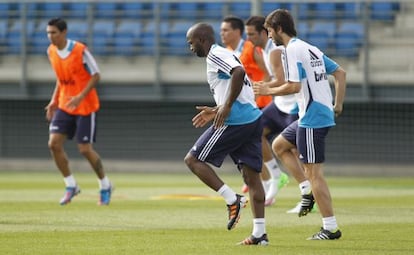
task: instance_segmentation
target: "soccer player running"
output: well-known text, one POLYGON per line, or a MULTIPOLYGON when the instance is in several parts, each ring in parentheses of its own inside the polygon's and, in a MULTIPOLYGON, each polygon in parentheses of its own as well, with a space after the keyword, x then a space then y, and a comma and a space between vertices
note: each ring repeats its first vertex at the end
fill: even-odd
MULTIPOLYGON (((278 87, 270 88, 273 95, 280 95, 295 94, 299 108, 299 119, 288 126, 273 142, 273 150, 287 168, 291 171, 298 171, 303 167, 306 175, 311 184, 313 195, 322 216, 322 227, 320 231, 311 236, 307 240, 322 240, 339 239, 341 235, 334 213, 329 188, 323 174, 322 166, 325 159, 325 139, 330 128, 335 125, 334 117, 342 113, 346 87, 346 72, 335 62, 329 58, 317 48, 297 38, 293 18, 287 10, 277 9, 266 17, 265 26, 275 44, 283 44, 286 48, 288 68, 288 82, 278 87), (328 74, 334 75, 335 95, 334 101, 328 78, 328 74), (297 160, 297 156, 292 150, 297 148, 302 165, 297 160)), ((307 197, 302 196, 302 204, 306 204, 307 197)), ((313 203, 312 198, 309 198, 309 203, 313 203)))
MULTIPOLYGON (((283 129, 298 118, 297 113, 297 105, 294 95, 287 95, 285 96, 278 96, 274 97, 273 102, 264 108, 262 118, 264 127, 262 137, 262 141, 263 163, 269 171, 268 176, 262 175, 265 185, 269 183, 265 201, 266 206, 272 205, 275 201, 275 197, 280 188, 286 185, 289 180, 288 176, 280 169, 278 163, 273 155, 270 143, 275 136, 283 131, 283 129)), ((264 85, 272 87, 282 85, 285 81, 285 54, 283 46, 276 46, 268 36, 267 30, 264 27, 265 17, 259 16, 252 16, 246 22, 246 31, 247 39, 253 43, 257 47, 261 47, 263 54, 263 58, 271 78, 267 81, 261 81, 255 82, 256 86, 254 86, 256 95, 269 95, 269 93, 260 93, 260 87, 266 88, 264 85)), ((305 178, 302 171, 303 178, 305 178)))
POLYGON ((51 154, 58 168, 63 176, 66 187, 64 195, 60 201, 60 205, 65 205, 71 202, 72 198, 80 193, 80 189, 70 169, 68 159, 64 147, 65 140, 76 138, 78 145, 79 152, 87 159, 99 179, 100 195, 99 205, 109 205, 113 188, 110 181, 104 172, 103 166, 99 155, 93 148, 92 144, 96 138, 96 113, 99 109, 100 105, 99 99, 95 88, 100 78, 99 70, 95 60, 84 44, 76 41, 67 39, 67 22, 60 18, 54 18, 49 21, 47 27, 47 34, 48 38, 51 43, 47 50, 47 52, 51 65, 57 77, 56 85, 51 99, 48 105, 45 107, 47 120, 50 121, 49 132, 50 132, 48 144, 51 154))
MULTIPOLYGON (((254 45, 251 41, 243 39, 244 28, 245 28, 243 20, 235 16, 227 16, 222 21, 220 29, 220 35, 222 43, 229 49, 239 58, 244 68, 247 75, 252 82, 255 82, 270 79, 270 75, 266 67, 261 48, 254 45)), ((277 189, 278 183, 272 176, 271 170, 267 168, 266 162, 262 169, 262 174, 261 172, 262 181, 265 191, 266 197, 269 192, 274 193, 273 191, 277 189)), ((261 110, 272 102, 272 96, 267 95, 265 96, 256 96, 256 104, 261 110)), ((242 188, 242 192, 244 193, 248 192, 248 187, 245 183, 242 188)))
POLYGON ((264 200, 265 196, 260 177, 260 173, 262 165, 261 148, 261 137, 262 129, 261 118, 262 112, 257 108, 251 83, 247 77, 240 61, 231 51, 216 44, 212 26, 205 23, 197 23, 187 30, 187 41, 191 50, 199 57, 206 58, 207 66, 207 79, 216 104, 216 107, 198 106, 199 113, 193 117, 192 122, 196 128, 203 127, 213 120, 212 125, 201 135, 187 155, 184 160, 189 169, 204 183, 223 197, 227 205, 229 218, 227 229, 231 230, 235 227, 239 219, 242 208, 246 206, 247 200, 244 196, 237 194, 227 185, 221 179, 209 164, 220 167, 227 154, 231 157, 241 173, 244 181, 250 188, 249 192, 253 217, 253 228, 251 236, 240 242, 241 245, 267 245, 268 241, 265 226, 264 200))

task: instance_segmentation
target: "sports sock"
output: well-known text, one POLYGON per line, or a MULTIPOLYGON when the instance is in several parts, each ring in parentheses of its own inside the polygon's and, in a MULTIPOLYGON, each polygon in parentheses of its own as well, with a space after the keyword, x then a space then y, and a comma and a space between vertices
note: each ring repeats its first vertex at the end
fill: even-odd
POLYGON ((252 235, 257 238, 261 237, 262 235, 266 233, 265 223, 265 219, 263 218, 254 218, 253 221, 253 228, 252 235))
POLYGON ((106 175, 104 178, 100 179, 98 179, 98 181, 100 189, 101 189, 105 190, 110 188, 110 182, 108 177, 106 175))
POLYGON ((226 202, 226 204, 230 205, 234 203, 237 200, 236 193, 230 188, 225 184, 216 192, 219 194, 223 197, 226 202))
POLYGON ((272 158, 271 160, 264 162, 265 165, 267 169, 268 169, 271 176, 271 178, 279 178, 281 173, 281 171, 275 158, 272 158))
POLYGON ((70 176, 64 177, 64 182, 67 188, 68 187, 75 187, 76 185, 76 181, 73 175, 68 175, 70 176))
POLYGON ((306 195, 310 194, 311 190, 311 185, 309 181, 307 180, 299 184, 300 192, 301 190, 301 195, 306 195))
POLYGON ((332 217, 328 217, 322 218, 323 224, 323 229, 333 232, 335 232, 336 231, 338 227, 335 216, 330 216, 332 217))

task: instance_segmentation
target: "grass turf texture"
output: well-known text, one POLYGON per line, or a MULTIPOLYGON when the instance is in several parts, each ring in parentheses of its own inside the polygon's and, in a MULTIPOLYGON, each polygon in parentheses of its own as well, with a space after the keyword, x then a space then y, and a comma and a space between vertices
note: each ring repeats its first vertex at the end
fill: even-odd
MULTIPOLYGON (((219 198, 190 173, 176 174, 153 174, 111 173, 110 177, 116 187, 111 205, 102 207, 97 206, 98 196, 98 184, 92 172, 75 174, 82 191, 71 203, 61 207, 58 202, 64 191, 62 179, 57 173, 9 172, 1 171, 0 179, 0 254, 205 254, 331 254, 412 254, 414 247, 413 231, 414 227, 414 178, 358 178, 332 177, 328 178, 334 202, 336 215, 343 236, 340 240, 330 241, 310 241, 304 240, 320 229, 321 221, 319 213, 314 213, 299 219, 297 215, 284 213, 298 202, 299 192, 294 180, 279 192, 277 204, 266 209, 267 232, 270 240, 269 247, 235 246, 237 242, 250 235, 252 224, 250 207, 246 208, 237 227, 231 231, 226 230, 227 212, 223 201, 219 198), (199 197, 187 197, 187 195, 202 195, 199 197)), ((236 171, 234 175, 224 175, 223 179, 238 192, 241 187, 241 179, 236 171)))

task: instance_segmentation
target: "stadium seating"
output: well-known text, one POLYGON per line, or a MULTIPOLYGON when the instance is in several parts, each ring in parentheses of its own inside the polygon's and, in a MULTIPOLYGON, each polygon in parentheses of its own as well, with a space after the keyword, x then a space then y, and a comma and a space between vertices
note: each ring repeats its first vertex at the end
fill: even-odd
POLYGON ((397 6, 390 2, 372 2, 370 8, 371 14, 371 18, 375 20, 392 21, 394 18, 395 13, 395 9, 397 6))
POLYGON ((333 42, 336 30, 336 23, 334 22, 322 21, 315 21, 311 27, 306 34, 306 39, 312 44, 316 46, 321 50, 326 53, 330 53, 331 45, 332 41, 333 42))
POLYGON ((9 14, 10 10, 11 7, 9 3, 0 3, 0 20, 8 19, 9 14))
POLYGON ((99 2, 95 4, 94 14, 95 18, 102 19, 113 19, 117 18, 117 5, 115 1, 113 2, 99 2))
POLYGON ((262 4, 262 11, 264 15, 268 15, 269 14, 273 11, 282 7, 283 6, 279 3, 275 2, 269 3, 270 2, 266 2, 262 4))
POLYGON ((297 16, 299 20, 306 20, 312 18, 312 5, 309 3, 301 3, 296 5, 292 8, 297 8, 295 11, 297 10, 297 16))
POLYGON ((36 25, 35 29, 32 35, 28 40, 29 48, 29 53, 34 54, 46 54, 46 50, 49 44, 49 41, 47 36, 46 29, 48 21, 47 20, 43 20, 43 21, 36 25))
POLYGON ((231 2, 229 6, 229 13, 242 19, 245 20, 249 18, 251 14, 251 7, 252 9, 251 3, 247 2, 231 2))
POLYGON ((113 21, 107 20, 98 20, 94 22, 93 27, 92 49, 93 52, 98 55, 105 55, 110 53, 109 45, 110 46, 111 45, 113 36, 115 32, 115 24, 113 21))
POLYGON ((173 23, 170 28, 166 37, 165 45, 167 48, 167 53, 170 55, 174 55, 181 56, 190 54, 190 53, 186 39, 186 33, 188 29, 192 26, 193 22, 189 21, 178 21, 174 23, 173 23))
POLYGON ((84 42, 87 38, 88 31, 88 27, 89 26, 85 25, 85 21, 81 20, 74 20, 72 21, 68 21, 68 37, 72 39, 77 40, 84 42))
POLYGON ((21 21, 20 20, 16 20, 11 26, 7 35, 6 40, 7 48, 7 52, 11 54, 18 54, 21 52, 22 48, 22 40, 21 42, 23 28, 25 28, 26 32, 27 38, 29 38, 33 35, 35 27, 35 22, 32 20, 27 21, 26 26, 24 27, 21 21))
POLYGON ((305 40, 306 38, 306 36, 310 29, 309 26, 308 22, 304 21, 299 21, 296 25, 296 29, 298 36, 299 37, 305 40))
POLYGON ((195 2, 177 2, 174 7, 173 14, 172 18, 177 19, 186 19, 193 20, 197 18, 198 16, 199 4, 195 2))
POLYGON ((139 45, 139 40, 141 35, 142 27, 142 23, 134 21, 127 20, 121 22, 118 26, 115 31, 114 37, 113 39, 114 53, 124 56, 134 56, 138 53, 137 48, 139 45))
POLYGON ((41 5, 40 16, 40 18, 45 19, 50 19, 56 17, 63 17, 64 19, 64 5, 63 3, 53 2, 46 2, 41 5))
POLYGON ((156 34, 154 33, 159 33, 160 38, 160 42, 159 43, 161 47, 163 45, 162 38, 166 38, 170 24, 167 21, 163 21, 159 24, 159 28, 155 21, 149 21, 145 26, 145 27, 141 35, 140 42, 141 49, 140 54, 145 55, 153 55, 155 51, 155 47, 157 43, 156 38, 156 34))
MULTIPOLYGON (((184 40, 186 30, 178 27, 187 26, 201 20, 214 24, 216 39, 220 44, 220 24, 223 17, 229 13, 246 19, 251 15, 252 7, 250 2, 240 1, 207 2, 189 1, 147 1, 143 2, 139 1, 131 2, 98 0, 98 2, 56 1, 38 1, 34 2, 18 1, 0 2, 0 47, 5 51, 6 47, 10 48, 9 53, 18 54, 17 47, 21 42, 16 20, 20 19, 22 6, 27 7, 27 20, 31 23, 41 23, 51 18, 59 16, 68 20, 68 33, 70 38, 84 42, 88 41, 96 54, 110 54, 113 46, 114 53, 122 55, 137 54, 153 54, 155 45, 155 32, 160 33, 159 41, 163 47, 162 53, 173 55, 187 55, 187 46, 184 40), (160 9, 161 29, 155 27, 156 8, 160 9), (87 21, 89 14, 93 15, 94 27, 89 30, 87 21), (102 21, 107 21, 107 27, 100 25, 102 21)), ((401 3, 389 1, 364 3, 356 2, 331 2, 324 0, 324 2, 311 2, 263 1, 262 6, 262 11, 265 16, 275 9, 282 8, 290 10, 297 18, 297 31, 300 38, 307 40, 325 50, 337 49, 346 56, 354 56, 360 47, 364 36, 362 21, 364 6, 369 7, 370 17, 379 22, 388 22, 393 21, 401 3)), ((29 42, 32 54, 43 53, 46 38, 43 31, 28 27, 33 36, 29 42)))
POLYGON ((325 2, 319 2, 313 4, 313 17, 314 19, 318 19, 331 20, 336 18, 337 11, 337 7, 335 3, 325 2))
POLYGON ((69 11, 67 16, 73 19, 82 19, 86 20, 88 12, 88 5, 87 3, 79 2, 70 2, 67 7, 69 11))
POLYGON ((335 47, 337 55, 347 57, 354 58, 358 56, 360 47, 364 38, 364 27, 362 23, 348 21, 350 22, 342 22, 339 26, 336 34, 335 35, 335 47))
POLYGON ((119 9, 123 20, 124 19, 142 19, 146 18, 150 15, 149 13, 150 11, 148 5, 144 3, 134 2, 123 2, 119 4, 119 9))
POLYGON ((201 7, 200 7, 203 11, 203 12, 200 17, 203 19, 220 20, 223 18, 224 9, 225 5, 224 3, 212 2, 206 3, 208 2, 201 4, 201 7))
POLYGON ((337 19, 344 20, 353 20, 360 19, 362 16, 362 5, 359 3, 347 2, 343 2, 345 3, 338 3, 338 7, 339 11, 337 17, 337 19))

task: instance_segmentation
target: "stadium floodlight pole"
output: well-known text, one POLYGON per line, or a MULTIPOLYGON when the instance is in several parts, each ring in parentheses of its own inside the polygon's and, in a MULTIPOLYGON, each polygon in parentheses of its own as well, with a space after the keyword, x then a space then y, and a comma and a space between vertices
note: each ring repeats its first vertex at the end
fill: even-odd
POLYGON ((251 13, 252 17, 254 15, 262 15, 262 6, 263 0, 251 0, 251 4, 252 8, 251 13))

